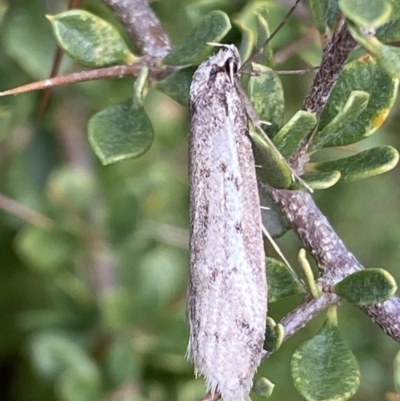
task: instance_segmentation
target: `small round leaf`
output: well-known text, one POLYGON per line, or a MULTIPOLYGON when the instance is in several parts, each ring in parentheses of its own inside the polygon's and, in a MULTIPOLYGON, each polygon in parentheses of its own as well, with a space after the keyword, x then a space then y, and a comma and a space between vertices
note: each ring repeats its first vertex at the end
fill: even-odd
POLYGON ((129 102, 109 107, 97 113, 90 119, 88 127, 89 140, 94 151, 104 166, 122 160, 138 157, 149 150, 153 142, 154 134, 151 123, 143 108, 134 109, 129 102))
POLYGON ((397 289, 397 285, 394 279, 386 270, 378 268, 369 268, 351 274, 331 288, 332 291, 347 301, 357 305, 365 305, 383 302, 393 296, 397 289))
POLYGON ((394 79, 370 56, 366 56, 358 59, 346 64, 334 88, 320 119, 319 130, 323 130, 345 107, 349 106, 348 101, 353 91, 361 91, 369 94, 369 98, 368 105, 358 117, 339 132, 332 136, 323 139, 323 147, 342 146, 360 141, 374 133, 385 121, 393 105, 397 95, 398 87, 398 81, 394 79), (374 82, 373 86, 370 82, 374 82))
POLYGON ((269 136, 272 137, 276 134, 281 127, 283 123, 284 108, 285 106, 283 89, 281 81, 276 73, 269 68, 258 64, 252 63, 253 70, 262 73, 258 76, 250 76, 248 84, 248 94, 256 113, 260 120, 267 121, 271 124, 266 129, 269 136))
POLYGON ((120 63, 132 63, 137 59, 129 50, 125 43, 116 29, 110 24, 104 20, 84 10, 71 10, 52 16, 48 16, 53 28, 56 39, 61 48, 75 60, 89 66, 98 67, 120 63))
POLYGON ((259 377, 255 382, 253 386, 253 391, 260 397, 265 398, 269 398, 272 394, 275 386, 271 381, 264 377, 259 377))
POLYGON ((390 146, 378 146, 358 153, 352 156, 343 158, 328 162, 322 163, 315 163, 314 167, 317 171, 324 172, 329 172, 340 171, 340 181, 352 182, 361 179, 370 177, 384 173, 394 168, 397 164, 399 159, 399 155, 397 150, 390 146))
MULTIPOLYGON (((294 384, 297 390, 306 401, 345 401, 352 397, 356 392, 359 386, 360 380, 360 374, 357 361, 355 357, 342 337, 336 325, 335 316, 328 318, 319 333, 310 340, 304 343, 297 349, 293 355, 291 363, 291 371, 294 384)), ((336 312, 328 311, 328 316, 336 312)))
POLYGON ((163 63, 167 65, 177 65, 198 64, 206 59, 214 49, 213 45, 206 44, 209 42, 219 42, 227 33, 231 28, 231 27, 228 15, 221 11, 212 11, 202 19, 198 25, 194 29, 180 44, 173 48, 169 54, 163 59, 163 63))
POLYGON ((285 264, 273 258, 267 258, 266 265, 267 274, 268 280, 268 300, 270 303, 275 302, 291 295, 305 292, 304 287, 300 281, 301 280, 296 279, 288 268, 285 264))

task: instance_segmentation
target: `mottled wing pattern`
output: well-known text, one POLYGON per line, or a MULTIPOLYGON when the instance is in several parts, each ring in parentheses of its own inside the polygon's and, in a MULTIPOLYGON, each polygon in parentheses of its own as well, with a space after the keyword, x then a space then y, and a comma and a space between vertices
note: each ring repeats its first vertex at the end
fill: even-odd
POLYGON ((221 51, 199 67, 194 76, 190 93, 191 130, 190 137, 190 229, 190 279, 188 299, 188 316, 190 324, 190 337, 187 354, 194 361, 196 372, 204 376, 210 391, 220 391, 225 401, 239 401, 245 399, 251 388, 253 377, 260 362, 263 343, 267 308, 266 283, 260 207, 253 155, 247 129, 247 119, 242 106, 240 96, 235 86, 237 78, 230 73, 229 65, 239 62, 236 47, 221 51))

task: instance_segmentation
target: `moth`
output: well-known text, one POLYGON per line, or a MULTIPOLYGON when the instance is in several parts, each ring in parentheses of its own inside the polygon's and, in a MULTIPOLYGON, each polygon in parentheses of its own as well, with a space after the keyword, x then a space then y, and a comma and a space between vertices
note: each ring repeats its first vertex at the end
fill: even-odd
POLYGON ((248 398, 255 373, 261 361, 267 310, 267 290, 260 204, 257 186, 255 166, 242 92, 237 73, 240 67, 240 57, 236 46, 228 45, 199 66, 193 77, 190 92, 190 108, 191 126, 189 140, 190 214, 190 277, 187 308, 190 331, 187 355, 194 362, 196 375, 204 375, 208 390, 214 393, 218 390, 225 401, 241 401, 248 398))

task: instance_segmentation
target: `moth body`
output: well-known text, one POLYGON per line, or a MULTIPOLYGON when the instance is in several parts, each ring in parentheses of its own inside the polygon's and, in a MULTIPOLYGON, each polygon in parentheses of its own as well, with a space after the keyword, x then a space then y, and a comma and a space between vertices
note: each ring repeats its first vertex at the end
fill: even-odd
POLYGON ((190 91, 191 130, 190 135, 190 278, 188 294, 188 316, 190 327, 190 335, 187 354, 193 360, 196 373, 205 377, 208 389, 212 392, 219 391, 225 401, 244 401, 250 392, 254 375, 261 360, 267 309, 266 280, 260 204, 251 141, 248 134, 247 118, 243 108, 236 72, 240 65, 239 53, 234 46, 229 46, 199 66, 194 75, 190 91))

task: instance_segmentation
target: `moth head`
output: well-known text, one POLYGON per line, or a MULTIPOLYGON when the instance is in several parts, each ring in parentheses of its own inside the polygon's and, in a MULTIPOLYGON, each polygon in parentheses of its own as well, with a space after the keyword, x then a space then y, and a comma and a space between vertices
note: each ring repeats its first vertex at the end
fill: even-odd
POLYGON ((218 53, 209 60, 212 61, 214 72, 224 72, 232 84, 234 83, 234 79, 240 68, 241 63, 240 59, 240 55, 238 49, 233 45, 229 45, 214 43, 208 43, 212 45, 225 48, 218 53))

